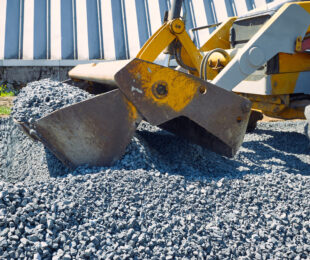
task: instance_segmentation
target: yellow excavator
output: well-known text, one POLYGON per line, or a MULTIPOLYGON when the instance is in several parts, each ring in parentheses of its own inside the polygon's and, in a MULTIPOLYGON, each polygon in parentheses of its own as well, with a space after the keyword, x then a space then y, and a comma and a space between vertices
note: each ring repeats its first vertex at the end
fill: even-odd
MULTIPOLYGON (((231 17, 217 26, 202 46, 198 49, 185 27, 185 22, 181 16, 182 0, 174 0, 162 26, 146 41, 134 60, 96 63, 76 66, 68 74, 76 85, 81 83, 94 86, 101 93, 90 99, 58 110, 30 124, 21 123, 24 130, 45 145, 64 163, 69 166, 87 165, 111 165, 122 156, 133 135, 138 124, 143 120, 187 139, 206 148, 225 156, 234 156, 241 144, 247 129, 253 130, 257 120, 261 118, 261 114, 286 119, 305 118, 304 110, 310 103, 310 15, 310 1, 289 2, 265 11, 252 13, 242 17, 231 17), (161 53, 168 55, 170 62, 164 66, 154 63, 161 53), (175 61, 176 66, 169 65, 175 61)), ((189 31, 203 30, 211 26, 199 27, 189 31)))

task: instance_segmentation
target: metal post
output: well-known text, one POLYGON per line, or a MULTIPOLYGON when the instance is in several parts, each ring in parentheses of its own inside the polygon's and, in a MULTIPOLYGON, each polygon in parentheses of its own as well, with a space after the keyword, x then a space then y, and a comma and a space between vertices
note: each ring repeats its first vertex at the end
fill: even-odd
MULTIPOLYGON (((168 20, 170 21, 174 19, 180 18, 182 5, 183 0, 172 0, 171 10, 169 11, 168 20)), ((166 49, 164 52, 165 54, 174 55, 175 51, 175 41, 171 43, 170 44, 166 49)))
POLYGON ((175 18, 180 18, 182 4, 183 0, 173 0, 171 8, 171 11, 169 13, 168 20, 177 19, 175 18))

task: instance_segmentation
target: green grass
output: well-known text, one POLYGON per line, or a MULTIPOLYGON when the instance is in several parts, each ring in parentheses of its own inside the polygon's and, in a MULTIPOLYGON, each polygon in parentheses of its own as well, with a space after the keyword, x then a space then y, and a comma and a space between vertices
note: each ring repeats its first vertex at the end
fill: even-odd
POLYGON ((11 92, 7 92, 3 93, 2 92, 0 93, 0 97, 12 96, 16 96, 15 95, 11 90, 11 92))
POLYGON ((4 106, 0 106, 0 115, 10 115, 11 111, 12 110, 8 107, 4 106))
POLYGON ((11 90, 7 88, 7 85, 0 85, 0 97, 13 96, 15 96, 15 93, 11 90))

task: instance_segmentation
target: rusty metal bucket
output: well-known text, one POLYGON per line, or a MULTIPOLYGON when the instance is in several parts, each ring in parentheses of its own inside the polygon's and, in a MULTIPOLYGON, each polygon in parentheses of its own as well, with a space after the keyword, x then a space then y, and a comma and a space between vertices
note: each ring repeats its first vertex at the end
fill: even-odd
POLYGON ((118 89, 116 89, 87 100, 58 110, 36 121, 32 124, 24 123, 19 123, 23 130, 32 138, 40 141, 47 147, 67 166, 74 167, 86 164, 93 166, 107 166, 112 164, 122 156, 135 131, 138 118, 137 111, 121 93, 118 89))
POLYGON ((142 116, 149 122, 154 125, 158 125, 163 128, 176 134, 186 138, 190 141, 200 145, 218 153, 229 157, 234 156, 242 143, 248 123, 251 110, 251 102, 248 100, 229 91, 225 90, 194 76, 152 63, 138 59, 134 59, 114 76, 120 89, 124 94, 134 105, 142 116))
MULTIPOLYGON (((58 110, 30 124, 26 123, 19 123, 24 131, 33 138, 40 141, 66 165, 74 167, 86 164, 93 166, 110 166, 122 156, 134 133, 137 125, 142 118, 152 124, 157 125, 173 133, 184 137, 193 142, 225 156, 233 156, 241 145, 247 126, 251 109, 251 102, 235 94, 215 86, 194 76, 138 59, 134 59, 116 74, 114 83, 118 88, 82 102, 58 110)), ((86 73, 84 80, 98 80, 98 77, 107 78, 95 72, 92 79, 87 79, 86 73)), ((98 67, 92 66, 97 71, 98 67)), ((104 74, 104 70, 100 73, 104 74)))

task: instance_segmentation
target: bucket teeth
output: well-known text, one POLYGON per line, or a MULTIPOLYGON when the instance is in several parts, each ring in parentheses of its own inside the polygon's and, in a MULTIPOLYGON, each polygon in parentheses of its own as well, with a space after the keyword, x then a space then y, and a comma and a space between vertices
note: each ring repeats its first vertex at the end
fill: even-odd
POLYGON ((135 108, 121 93, 118 89, 99 95, 93 98, 58 110, 42 118, 34 123, 34 127, 41 142, 49 148, 62 162, 68 166, 74 167, 86 164, 92 166, 109 166, 119 159, 123 154, 135 131, 138 115, 135 108))

